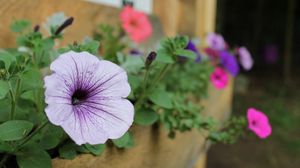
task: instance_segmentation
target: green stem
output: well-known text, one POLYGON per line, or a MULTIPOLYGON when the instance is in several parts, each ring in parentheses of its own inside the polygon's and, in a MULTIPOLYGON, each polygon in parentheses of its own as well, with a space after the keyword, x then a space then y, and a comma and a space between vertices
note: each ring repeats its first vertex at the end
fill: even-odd
POLYGON ((26 137, 24 139, 18 146, 17 149, 21 148, 24 144, 25 144, 33 137, 41 130, 50 122, 47 120, 45 121, 37 128, 29 135, 26 137))
POLYGON ((15 100, 15 95, 13 91, 13 89, 10 82, 8 82, 10 90, 9 89, 9 94, 11 98, 11 107, 10 116, 10 120, 13 120, 14 116, 16 103, 15 100))
MULTIPOLYGON (((134 104, 136 110, 140 108, 142 102, 145 97, 148 90, 150 90, 157 85, 157 84, 165 75, 170 66, 168 63, 167 65, 165 65, 157 75, 154 80, 153 84, 147 89, 147 87, 143 86, 145 87, 142 92, 141 95, 135 104, 135 106, 134 104)), ((148 82, 146 81, 145 80, 149 79, 148 78, 148 76, 147 72, 146 72, 144 80, 144 82, 148 82)), ((143 84, 145 85, 148 83, 143 84)))

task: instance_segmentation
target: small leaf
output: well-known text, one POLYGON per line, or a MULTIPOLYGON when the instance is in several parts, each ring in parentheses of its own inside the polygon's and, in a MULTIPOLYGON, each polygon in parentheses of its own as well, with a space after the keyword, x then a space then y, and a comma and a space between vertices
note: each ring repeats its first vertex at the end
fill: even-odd
POLYGON ((21 120, 11 120, 13 121, 8 121, 0 125, 0 140, 7 141, 19 140, 23 138, 32 130, 33 126, 34 125, 30 122, 21 120))
POLYGON ((158 115, 154 110, 150 109, 141 109, 141 110, 136 112, 135 115, 135 117, 134 122, 140 125, 146 126, 151 125, 157 121, 158 119, 158 115))
POLYGON ((39 88, 43 88, 42 80, 41 79, 41 75, 39 71, 40 70, 34 69, 28 69, 30 70, 26 71, 22 77, 22 89, 25 91, 33 89, 35 90, 39 88))
POLYGON ((156 89, 152 91, 149 96, 150 100, 157 105, 158 105, 165 108, 170 109, 173 107, 172 101, 169 95, 165 90, 161 89, 156 89))
POLYGON ((84 144, 85 148, 93 154, 97 156, 98 156, 104 151, 105 147, 105 145, 103 144, 95 145, 85 144, 85 146, 84 144))
POLYGON ((12 152, 12 148, 13 149, 8 142, 0 141, 0 153, 8 152, 12 152))
POLYGON ((171 55, 165 50, 163 49, 159 49, 161 50, 158 50, 157 54, 156 61, 166 63, 170 63, 170 64, 175 62, 171 55))
POLYGON ((9 91, 9 87, 7 83, 7 82, 0 80, 0 99, 1 99, 5 98, 7 94, 9 91))
POLYGON ((121 138, 114 140, 112 140, 115 145, 120 148, 129 148, 133 146, 133 139, 131 135, 127 132, 127 133, 124 134, 121 138))
POLYGON ((144 63, 142 59, 140 58, 142 57, 129 56, 125 58, 127 59, 126 60, 122 65, 122 66, 126 71, 128 73, 132 72, 135 73, 133 72, 137 73, 140 69, 144 67, 144 63))
POLYGON ((188 50, 182 49, 178 49, 176 50, 175 50, 174 54, 178 56, 186 57, 192 59, 196 59, 197 56, 195 52, 188 50))
POLYGON ((19 21, 14 21, 16 22, 12 23, 10 27, 13 32, 19 33, 25 30, 25 29, 30 27, 31 25, 30 21, 26 20, 17 20, 19 21))
POLYGON ((17 155, 17 162, 20 168, 51 168, 52 166, 51 159, 47 152, 42 149, 36 144, 32 144, 30 145, 24 146, 17 155))
POLYGON ((55 148, 60 142, 62 138, 63 134, 63 132, 62 128, 57 126, 49 125, 48 128, 47 132, 44 133, 42 138, 39 143, 39 144, 43 149, 47 150, 55 148))
POLYGON ((59 155, 61 158, 68 159, 73 159, 75 158, 77 154, 76 149, 76 145, 72 143, 67 143, 69 144, 66 144, 60 148, 59 149, 59 155))
POLYGON ((16 60, 15 56, 9 53, 10 52, 1 51, 0 54, 0 61, 4 62, 5 68, 7 70, 9 69, 12 63, 12 62, 16 61, 16 60))

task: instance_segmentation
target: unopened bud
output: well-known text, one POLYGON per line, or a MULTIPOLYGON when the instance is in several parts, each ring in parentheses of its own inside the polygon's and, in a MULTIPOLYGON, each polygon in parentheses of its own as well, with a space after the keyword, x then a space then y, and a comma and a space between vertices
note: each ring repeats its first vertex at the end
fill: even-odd
POLYGON ((40 28, 39 24, 38 26, 37 24, 34 28, 34 32, 38 32, 40 28))
POLYGON ((156 52, 152 52, 154 51, 150 52, 146 59, 145 66, 147 68, 149 68, 152 63, 156 58, 157 55, 156 52))
POLYGON ((54 34, 57 35, 59 35, 62 31, 73 23, 74 18, 72 17, 69 18, 60 26, 58 28, 55 32, 54 34))

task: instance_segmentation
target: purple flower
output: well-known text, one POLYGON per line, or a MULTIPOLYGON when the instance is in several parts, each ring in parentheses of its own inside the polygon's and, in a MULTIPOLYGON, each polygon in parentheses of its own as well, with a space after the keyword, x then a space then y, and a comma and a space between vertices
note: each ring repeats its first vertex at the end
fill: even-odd
POLYGON ((196 54, 197 54, 197 56, 195 60, 195 62, 199 63, 201 60, 201 55, 198 50, 195 44, 190 40, 187 45, 185 49, 192 51, 196 54))
POLYGON ((241 47, 238 49, 239 59, 240 63, 245 70, 250 70, 252 68, 253 64, 253 60, 250 53, 247 49, 246 47, 241 47))
POLYGON ((215 33, 209 33, 206 37, 206 42, 209 47, 213 49, 220 50, 221 50, 225 49, 226 45, 225 41, 223 37, 223 36, 220 35, 215 33))
POLYGON ((231 74, 235 77, 239 72, 239 66, 237 60, 234 55, 233 55, 227 51, 225 50, 224 50, 220 52, 220 57, 222 66, 231 74))
POLYGON ((100 60, 96 57, 86 52, 82 52, 78 53, 71 51, 61 55, 50 65, 50 69, 55 72, 45 78, 45 100, 48 105, 45 110, 48 119, 55 125, 61 126, 70 137, 79 145, 87 143, 92 144, 100 144, 104 143, 109 139, 116 139, 121 137, 129 128, 133 122, 134 112, 134 108, 130 101, 125 99, 129 94, 131 90, 127 80, 127 75, 125 71, 117 65, 108 61, 100 60))

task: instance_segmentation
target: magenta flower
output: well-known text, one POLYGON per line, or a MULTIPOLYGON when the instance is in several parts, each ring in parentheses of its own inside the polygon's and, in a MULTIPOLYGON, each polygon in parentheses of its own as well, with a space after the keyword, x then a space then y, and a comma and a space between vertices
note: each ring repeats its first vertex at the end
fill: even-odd
POLYGON ((239 59, 240 63, 245 70, 250 70, 252 68, 253 64, 253 60, 249 51, 248 51, 246 47, 240 47, 238 50, 239 59))
POLYGON ((146 40, 151 37, 152 33, 152 26, 146 14, 142 12, 137 11, 133 8, 130 6, 125 6, 122 11, 120 15, 120 19, 121 21, 122 27, 127 34, 129 35, 130 39, 137 43, 140 43, 146 40))
POLYGON ((253 108, 249 108, 247 112, 248 126, 248 128, 252 131, 259 137, 263 139, 267 138, 270 134, 271 136, 272 129, 270 124, 269 123, 268 117, 262 112, 253 108))
POLYGON ((223 37, 223 36, 220 35, 215 33, 209 33, 206 37, 206 42, 207 44, 210 48, 218 50, 222 50, 226 48, 226 43, 223 37))
POLYGON ((212 74, 211 73, 210 79, 213 85, 214 86, 218 89, 222 89, 226 87, 228 84, 228 79, 229 81, 227 73, 222 68, 218 67, 217 67, 212 74))
POLYGON ((55 72, 45 78, 45 100, 48 105, 45 110, 48 119, 55 125, 61 126, 70 137, 79 145, 87 143, 90 144, 100 144, 104 143, 109 139, 116 139, 121 137, 129 128, 133 122, 134 108, 130 101, 125 99, 129 94, 131 90, 127 80, 127 75, 125 71, 117 65, 108 61, 100 60, 96 57, 86 52, 82 52, 78 53, 71 51, 61 55, 50 65, 50 69, 55 72))

